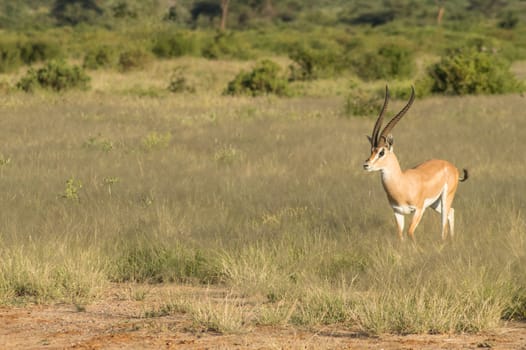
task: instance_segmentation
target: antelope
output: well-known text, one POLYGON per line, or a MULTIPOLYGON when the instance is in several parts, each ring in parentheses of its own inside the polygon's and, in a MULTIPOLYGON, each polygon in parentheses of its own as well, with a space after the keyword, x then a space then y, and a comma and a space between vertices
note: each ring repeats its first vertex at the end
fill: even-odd
POLYGON ((403 241, 404 221, 405 215, 413 214, 412 220, 408 230, 409 237, 414 241, 414 233, 423 215, 426 208, 430 207, 441 214, 442 236, 443 241, 447 238, 447 222, 449 222, 450 236, 454 237, 454 211, 452 203, 460 180, 462 182, 468 179, 468 171, 463 168, 463 177, 460 179, 459 170, 448 161, 436 159, 427 160, 413 168, 403 171, 395 154, 393 146, 394 138, 390 132, 407 112, 413 103, 415 96, 415 92, 413 86, 409 100, 399 113, 394 116, 380 133, 384 112, 386 111, 389 99, 389 91, 386 85, 385 98, 382 108, 373 128, 372 135, 367 136, 371 145, 371 154, 365 161, 363 165, 364 170, 371 172, 379 171, 381 175, 381 180, 390 205, 393 209, 398 229, 399 238, 403 241))

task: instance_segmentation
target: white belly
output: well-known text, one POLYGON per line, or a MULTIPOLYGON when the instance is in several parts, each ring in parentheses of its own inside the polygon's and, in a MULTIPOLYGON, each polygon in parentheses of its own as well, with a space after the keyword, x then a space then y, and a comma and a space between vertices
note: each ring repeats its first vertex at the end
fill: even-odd
POLYGON ((413 213, 416 209, 416 207, 408 205, 403 205, 391 204, 392 208, 396 213, 405 215, 413 213))
MULTIPOLYGON (((440 205, 442 194, 447 192, 447 183, 440 193, 436 197, 432 198, 428 198, 424 200, 424 207, 421 209, 425 209, 430 206, 434 209, 440 211, 440 205)), ((396 213, 405 215, 413 213, 416 209, 416 207, 411 205, 403 205, 395 204, 391 203, 391 207, 396 213)))

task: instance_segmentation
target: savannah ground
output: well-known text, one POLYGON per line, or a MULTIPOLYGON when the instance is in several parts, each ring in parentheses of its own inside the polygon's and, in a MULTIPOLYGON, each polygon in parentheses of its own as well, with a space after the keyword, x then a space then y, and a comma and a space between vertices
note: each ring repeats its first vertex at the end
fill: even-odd
MULTIPOLYGON (((184 286, 171 284, 163 285, 132 285, 120 284, 109 287, 101 298, 82 309, 69 304, 42 305, 2 308, 0 312, 2 327, 0 334, 0 345, 5 349, 394 349, 523 349, 526 345, 526 326, 521 322, 504 323, 493 329, 475 334, 424 334, 398 335, 386 334, 371 336, 343 325, 318 325, 307 328, 287 325, 263 326, 252 326, 241 332, 222 334, 197 325, 191 315, 183 313, 162 313, 146 315, 145 311, 159 310, 165 301, 176 296, 187 298, 191 295, 198 300, 221 304, 221 308, 225 307, 224 300, 229 291, 222 289, 184 286), (137 300, 138 292, 145 297, 137 300)), ((255 305, 248 299, 242 308, 249 309, 255 305)))
MULTIPOLYGON (((521 143, 525 136, 524 98, 520 95, 421 98, 394 130, 396 151, 403 168, 432 157, 443 158, 470 170, 470 179, 460 185, 454 206, 456 210, 456 236, 442 243, 438 214, 428 211, 416 233, 417 245, 397 240, 394 220, 377 174, 365 174, 361 166, 370 149, 366 139, 375 117, 347 117, 343 112, 346 81, 337 79, 313 81, 304 97, 221 97, 223 86, 244 63, 182 59, 153 64, 148 70, 125 74, 103 71, 94 73, 91 92, 8 94, 1 97, 0 222, 2 222, 0 248, 1 345, 8 348, 173 348, 430 348, 525 348, 526 342, 523 322, 526 245, 524 210, 525 166, 521 143), (170 70, 184 64, 190 79, 195 78, 197 93, 169 94, 165 88, 170 70), (221 65, 221 69, 203 69, 208 64, 221 65)), ((391 102, 391 113, 402 107, 402 100, 391 102)))

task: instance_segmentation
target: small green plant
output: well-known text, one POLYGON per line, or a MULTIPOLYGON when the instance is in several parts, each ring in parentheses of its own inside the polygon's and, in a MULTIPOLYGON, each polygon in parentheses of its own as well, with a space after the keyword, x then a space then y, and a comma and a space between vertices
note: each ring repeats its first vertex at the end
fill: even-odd
POLYGON ((70 66, 61 60, 52 60, 42 67, 38 69, 30 68, 27 72, 25 76, 20 79, 16 86, 20 89, 26 92, 32 92, 39 88, 52 90, 58 92, 75 88, 80 89, 88 89, 90 78, 80 66, 70 66))
POLYGON ((229 82, 227 87, 224 92, 225 95, 249 95, 254 96, 271 94, 275 94, 281 96, 286 96, 290 95, 289 85, 287 79, 282 75, 280 66, 271 60, 266 59, 257 63, 253 70, 250 72, 240 72, 233 80, 229 82))
POLYGON ((79 192, 82 187, 82 181, 78 180, 73 177, 70 177, 66 182, 65 188, 62 194, 61 193, 61 197, 65 199, 78 201, 80 199, 79 194, 79 192))
POLYGON ((157 132, 151 132, 145 136, 142 141, 142 145, 145 150, 149 151, 154 149, 163 148, 167 147, 169 144, 171 140, 172 136, 170 132, 167 132, 163 134, 161 134, 157 132))
POLYGON ((231 145, 226 145, 228 146, 222 146, 214 152, 214 157, 215 161, 221 164, 231 164, 242 157, 242 154, 240 150, 231 145))
POLYGON ((194 87, 188 83, 187 78, 183 74, 184 67, 179 66, 174 69, 170 78, 170 82, 168 88, 169 91, 175 93, 185 93, 183 92, 193 93, 196 91, 194 87))
POLYGON ((431 92, 436 93, 443 93, 451 95, 482 94, 498 94, 523 91, 524 87, 510 71, 510 64, 496 54, 471 48, 467 49, 458 49, 449 51, 440 61, 429 68, 428 73, 433 81, 431 88, 431 92))
POLYGON ((2 168, 7 166, 11 164, 11 157, 7 157, 0 153, 0 168, 2 168))
POLYGON ((112 141, 107 139, 101 139, 100 136, 93 136, 88 138, 88 140, 84 142, 84 147, 92 149, 97 149, 102 151, 106 153, 111 151, 112 150, 114 146, 112 141))

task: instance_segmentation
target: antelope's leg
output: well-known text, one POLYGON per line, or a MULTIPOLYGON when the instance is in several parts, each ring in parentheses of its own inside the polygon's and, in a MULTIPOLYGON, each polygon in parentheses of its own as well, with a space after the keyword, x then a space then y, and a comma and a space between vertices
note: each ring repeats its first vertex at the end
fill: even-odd
POLYGON ((416 228, 421 220, 422 217, 425 210, 424 208, 420 209, 416 209, 413 215, 412 221, 408 230, 408 234, 410 238, 414 241, 415 240, 414 235, 416 228))
POLYGON ((404 238, 403 234, 404 226, 404 215, 396 212, 394 213, 397 224, 398 229, 398 233, 400 240, 403 240, 404 238))

